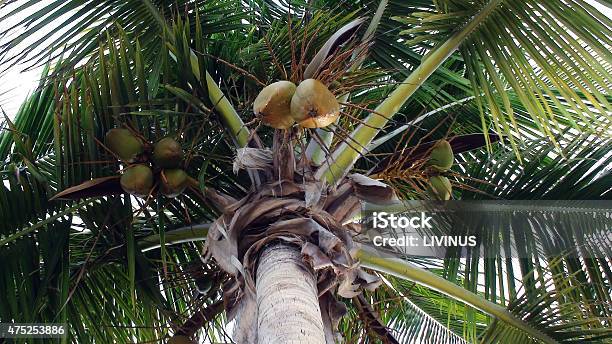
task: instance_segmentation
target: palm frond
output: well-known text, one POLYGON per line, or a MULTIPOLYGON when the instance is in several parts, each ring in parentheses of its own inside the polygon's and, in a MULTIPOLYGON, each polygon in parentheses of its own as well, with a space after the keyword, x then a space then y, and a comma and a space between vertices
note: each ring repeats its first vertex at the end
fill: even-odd
MULTIPOLYGON (((409 77, 388 96, 353 134, 352 138, 363 146, 369 143, 431 74, 451 56, 454 50, 460 47, 472 55, 463 54, 467 74, 475 91, 482 91, 490 104, 497 104, 496 97, 501 97, 505 112, 499 106, 491 107, 487 117, 482 107, 481 95, 477 94, 485 133, 492 129, 501 134, 508 134, 518 129, 509 98, 504 94, 508 84, 514 90, 524 106, 542 131, 546 133, 549 139, 555 142, 551 129, 558 126, 546 99, 556 100, 557 97, 551 89, 556 88, 564 98, 565 104, 555 103, 567 116, 575 129, 597 133, 605 132, 610 125, 608 101, 606 97, 608 86, 601 75, 608 53, 598 40, 603 39, 600 32, 606 32, 609 26, 592 18, 596 15, 577 5, 559 10, 548 3, 512 7, 504 2, 489 1, 477 6, 470 4, 458 4, 464 12, 459 20, 456 15, 436 15, 437 11, 446 11, 454 5, 446 5, 432 12, 430 20, 426 22, 427 31, 437 20, 447 25, 448 20, 457 20, 452 26, 462 23, 460 30, 450 31, 448 26, 444 28, 436 28, 435 32, 442 31, 442 39, 428 51, 420 65, 412 71, 409 77), (567 53, 558 46, 536 48, 530 36, 533 31, 520 29, 523 23, 513 15, 521 14, 535 18, 542 11, 558 21, 565 29, 574 30, 582 35, 586 46, 592 47, 594 58, 587 54, 591 63, 600 66, 598 70, 586 69, 575 59, 561 63, 556 61, 567 53), (580 15, 590 18, 583 21, 567 22, 567 10, 580 10, 580 15), (562 70, 568 69, 565 79, 588 73, 580 82, 576 81, 569 83, 558 77, 559 71, 549 66, 562 70), (577 92, 581 92, 592 103, 596 103, 595 113, 577 92), (478 75, 480 82, 476 84, 474 74, 481 73, 481 66, 479 62, 483 64, 488 75, 478 75), (535 69, 523 55, 525 53, 540 66, 535 69), (524 92, 525 87, 531 93, 541 96, 527 98, 524 92), (501 22, 505 25, 504 34, 499 33, 497 25, 501 22), (506 66, 510 58, 517 65, 515 69, 506 66), (490 116, 492 124, 491 129, 486 124, 485 118, 490 116), (479 51, 480 60, 469 59, 479 51), (505 31, 512 32, 511 39, 504 40, 507 35, 505 31), (544 60, 540 54, 540 50, 546 50, 544 60), (480 47, 474 44, 483 45, 490 42, 491 46, 480 47), (494 66, 492 61, 497 61, 498 66, 494 66), (545 118, 549 124, 543 124, 545 118)), ((364 151, 345 144, 337 148, 333 155, 333 164, 322 167, 316 175, 331 181, 345 174, 364 151)), ((517 142, 513 137, 508 138, 515 151, 518 155, 517 142)), ((558 35, 547 31, 546 36, 549 40, 558 35)), ((536 43, 546 42, 541 37, 536 43)), ((538 25, 543 25, 544 19, 538 25)))

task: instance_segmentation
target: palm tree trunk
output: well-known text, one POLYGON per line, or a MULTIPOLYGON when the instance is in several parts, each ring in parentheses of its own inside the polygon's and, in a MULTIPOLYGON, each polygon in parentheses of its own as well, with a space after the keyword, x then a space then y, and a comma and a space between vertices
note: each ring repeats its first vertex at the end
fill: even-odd
POLYGON ((298 248, 284 244, 276 244, 265 248, 260 258, 257 273, 256 287, 258 311, 258 344, 288 343, 297 344, 325 344, 324 326, 319 305, 317 289, 315 277, 310 268, 304 265, 298 248))

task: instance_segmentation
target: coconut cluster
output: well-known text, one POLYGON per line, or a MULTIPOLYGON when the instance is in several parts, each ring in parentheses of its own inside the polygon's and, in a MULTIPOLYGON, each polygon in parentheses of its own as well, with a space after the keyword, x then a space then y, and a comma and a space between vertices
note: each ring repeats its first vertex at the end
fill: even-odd
POLYGON ((253 110, 256 116, 260 118, 264 124, 277 129, 288 129, 296 123, 300 126, 306 128, 321 128, 330 125, 338 118, 340 111, 340 106, 335 96, 323 83, 315 79, 307 79, 296 85, 289 81, 279 81, 264 87, 254 101, 253 110))
POLYGON ((121 175, 120 182, 122 189, 129 194, 140 197, 147 197, 152 193, 155 183, 159 182, 159 191, 164 195, 171 198, 180 195, 188 185, 189 179, 188 175, 181 167, 184 155, 181 145, 174 139, 169 137, 164 138, 152 145, 133 134, 129 129, 117 128, 108 131, 105 138, 105 146, 115 154, 120 160, 128 165, 121 175))
POLYGON ((427 191, 431 198, 439 200, 450 200, 452 193, 452 186, 449 179, 445 176, 439 174, 448 171, 452 166, 454 162, 454 155, 450 143, 445 140, 440 140, 432 147, 427 164, 432 170, 438 174, 429 178, 427 187, 427 191))

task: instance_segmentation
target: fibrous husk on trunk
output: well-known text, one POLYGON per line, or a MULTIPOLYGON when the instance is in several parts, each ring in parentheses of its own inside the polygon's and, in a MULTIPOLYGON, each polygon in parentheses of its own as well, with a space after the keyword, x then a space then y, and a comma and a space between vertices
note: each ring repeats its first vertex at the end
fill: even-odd
MULTIPOLYGON (((259 190, 226 207, 224 213, 209 230, 207 244, 207 257, 213 257, 221 268, 236 278, 224 286, 227 314, 230 319, 238 314, 245 314, 244 309, 253 307, 255 281, 254 276, 259 253, 267 245, 278 241, 301 247, 302 260, 315 272, 320 297, 328 293, 335 293, 342 297, 351 298, 365 290, 372 290, 380 284, 380 278, 364 271, 349 253, 353 246, 351 228, 342 224, 360 205, 360 200, 355 193, 366 199, 389 200, 394 193, 383 184, 363 176, 354 176, 336 190, 330 190, 321 183, 313 182, 296 183, 289 180, 283 180, 261 186, 259 190)), ((240 322, 239 336, 252 332, 256 326, 248 321, 256 321, 256 317, 246 315, 240 322)), ((322 311, 334 313, 333 323, 337 323, 338 311, 327 307, 322 311)))

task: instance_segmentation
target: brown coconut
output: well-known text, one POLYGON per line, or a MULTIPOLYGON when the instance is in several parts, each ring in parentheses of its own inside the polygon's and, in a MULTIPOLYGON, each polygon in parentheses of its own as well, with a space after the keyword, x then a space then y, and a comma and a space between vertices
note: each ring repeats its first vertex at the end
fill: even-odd
POLYGON ((253 108, 255 115, 261 118, 264 124, 277 129, 286 129, 291 127, 295 122, 291 115, 291 100, 296 90, 296 85, 289 81, 278 81, 263 88, 254 101, 253 108))
POLYGON ((296 122, 301 126, 307 128, 320 128, 325 127, 333 123, 338 118, 340 111, 340 106, 336 98, 333 94, 324 84, 317 80, 313 79, 306 79, 299 84, 291 100, 291 115, 296 122))

